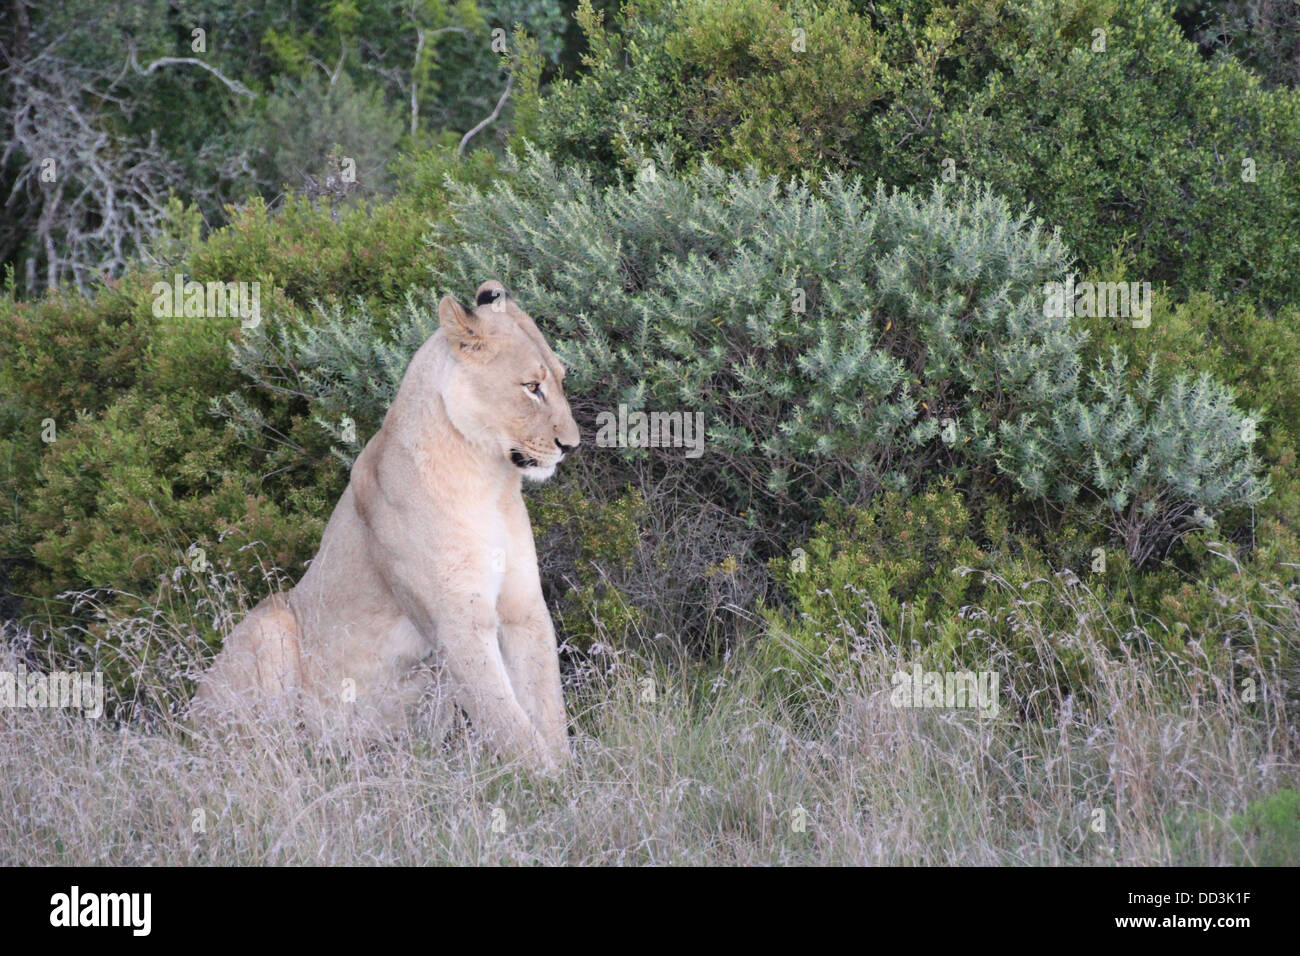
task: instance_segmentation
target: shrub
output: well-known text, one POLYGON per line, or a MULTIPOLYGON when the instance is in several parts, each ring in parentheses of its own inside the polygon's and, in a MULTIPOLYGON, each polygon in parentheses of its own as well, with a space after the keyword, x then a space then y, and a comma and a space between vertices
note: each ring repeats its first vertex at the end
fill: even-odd
POLYGON ((1242 813, 1234 815, 1227 823, 1245 847, 1255 848, 1255 854, 1242 852, 1242 865, 1277 866, 1295 866, 1300 864, 1300 790, 1285 788, 1253 802, 1242 813))
MULTIPOLYGON (((1118 617, 1126 601, 1148 616, 1179 614, 1189 627, 1210 614, 1208 586, 1185 593, 1176 573, 1143 582, 1130 568, 1159 556, 1178 538, 1205 551, 1194 529, 1260 497, 1243 411, 1208 377, 1130 375, 1121 352, 1080 377, 1089 335, 1072 319, 1043 315, 1043 281, 1068 267, 1061 244, 982 189, 939 187, 924 199, 833 179, 821 191, 704 166, 696 177, 679 177, 664 165, 631 185, 594 191, 585 177, 534 155, 497 188, 460 188, 443 288, 469 290, 486 276, 503 275, 571 367, 566 387, 589 446, 551 485, 530 495, 547 591, 563 635, 576 650, 663 635, 698 646, 716 634, 720 609, 749 606, 772 591, 761 563, 799 538, 802 522, 819 516, 828 577, 813 589, 870 594, 891 634, 919 633, 941 654, 966 642, 972 625, 960 614, 984 586, 950 574, 960 564, 1034 588, 1024 596, 1051 605, 1046 586, 1056 568, 1087 568, 1098 546, 1108 553, 1107 599, 1118 617), (595 415, 622 404, 634 409, 699 409, 709 424, 707 454, 697 461, 680 448, 626 449, 620 453, 589 447, 595 415), (902 494, 945 474, 969 497, 937 502, 902 494), (909 555, 889 550, 917 534, 939 540, 938 550, 909 555), (865 539, 870 551, 841 562, 832 555, 865 539), (875 507, 870 520, 846 517, 844 505, 875 507), (1116 554, 1099 530, 1109 527, 1124 550, 1116 554)), ((412 353, 435 328, 432 299, 412 296, 397 313, 332 306, 310 322, 267 324, 246 336, 233 355, 249 384, 230 400, 251 437, 266 427, 238 403, 281 390, 305 397, 310 417, 346 462, 377 427, 412 353), (355 426, 352 442, 338 428, 346 416, 355 426)), ((811 579, 786 584, 796 607, 821 622, 803 638, 828 633, 831 608, 807 603, 811 579)), ((1008 617, 990 632, 1013 648, 1016 622, 1008 617)), ((1153 624, 1176 647, 1189 634, 1153 624)), ((305 459, 291 449, 277 467, 300 467, 305 459)))
POLYGON ((1258 464, 1250 450, 1255 440, 1257 419, 1235 408, 1232 392, 1203 373, 1195 379, 1180 375, 1161 394, 1154 360, 1134 385, 1130 386, 1124 360, 1116 350, 1108 363, 1100 361, 1090 376, 1087 397, 1074 397, 1048 414, 1028 413, 1016 422, 1002 422, 1000 467, 1035 497, 1045 496, 1068 503, 1078 501, 1082 491, 1104 503, 1107 526, 1122 542, 1128 556, 1141 565, 1193 528, 1216 526, 1212 515, 1234 504, 1256 504, 1268 495, 1268 481, 1257 476, 1258 464))
MULTIPOLYGON (((410 155, 404 163, 421 174, 422 193, 342 212, 292 196, 274 212, 259 200, 234 213, 231 224, 201 240, 191 228, 192 210, 172 204, 173 232, 159 247, 160 268, 136 270, 82 298, 54 294, 28 304, 0 298, 0 418, 7 427, 0 449, 6 507, 0 527, 6 599, 27 599, 26 612, 62 613, 50 600, 62 592, 111 587, 128 602, 156 591, 159 576, 187 564, 190 545, 204 547, 209 564, 243 573, 269 561, 296 574, 313 550, 322 525, 346 481, 346 470, 328 454, 334 435, 313 418, 304 396, 280 389, 242 397, 245 413, 266 425, 255 437, 213 412, 212 400, 238 389, 244 380, 229 351, 251 332, 229 318, 158 318, 153 313, 153 283, 175 279, 259 282, 263 323, 255 330, 260 338, 311 322, 310 305, 362 301, 377 309, 402 300, 408 289, 422 281, 438 251, 422 242, 431 218, 445 208, 445 181, 433 190, 434 173, 484 177, 492 161, 478 158, 462 164, 444 151, 410 155), (54 418, 58 440, 48 444, 41 439, 46 418, 54 418)), ((249 581, 254 591, 266 585, 260 573, 249 581)))
POLYGON ((437 250, 423 243, 430 216, 438 214, 438 195, 404 196, 373 204, 361 203, 335 218, 327 205, 316 204, 300 196, 290 196, 278 209, 270 209, 260 198, 233 212, 231 222, 188 250, 177 266, 199 280, 255 281, 280 288, 293 303, 306 309, 314 302, 349 302, 359 297, 376 302, 399 302, 407 289, 424 281, 437 250))
MULTIPOLYGON (((1113 615, 1123 612, 1132 596, 1125 585, 1127 565, 1121 555, 1104 576, 1088 572, 1086 560, 1080 565, 1083 578, 1068 570, 1062 585, 1044 553, 1009 530, 1006 510, 994 503, 978 519, 963 496, 947 480, 911 497, 890 491, 860 509, 833 505, 802 547, 771 564, 790 597, 789 609, 765 611, 770 633, 761 648, 775 685, 795 694, 836 685, 863 645, 885 639, 925 669, 984 668, 996 657, 1032 671, 1028 685, 1080 688, 1088 685, 1081 648, 1061 644, 1050 659, 1039 654, 1030 637, 1034 628, 1048 633, 1071 626, 1076 610, 1057 596, 1063 586, 1113 615)), ((1059 550, 1080 556, 1079 531, 1056 542, 1059 550)), ((1119 633, 1111 634, 1108 651, 1119 647, 1119 633)))
MULTIPOLYGON (((1144 560, 1186 526, 1186 515, 1210 516, 1262 499, 1268 484, 1255 479, 1250 430, 1226 391, 1206 378, 1159 385, 1153 374, 1132 383, 1116 365, 1078 381, 1088 334, 1070 318, 1045 315, 1043 283, 1067 268, 1063 246, 984 189, 936 186, 926 199, 878 188, 870 198, 854 183, 832 175, 820 191, 705 165, 694 179, 662 169, 595 194, 587 177, 535 155, 517 173, 519 183, 487 191, 461 187, 456 215, 463 241, 452 254, 447 286, 469 288, 483 275, 508 275, 518 296, 551 333, 572 369, 570 384, 580 422, 598 410, 675 408, 703 414, 711 453, 694 471, 701 483, 725 488, 732 508, 776 522, 808 516, 822 497, 865 503, 881 487, 902 488, 940 470, 967 484, 989 484, 1005 473, 1033 500, 1076 502, 1086 510, 1102 509, 1117 531, 1133 531, 1124 513, 1135 506, 1142 520, 1126 540, 1132 558, 1144 560)), ((649 449, 665 469, 688 469, 692 462, 681 449, 649 449)))
POLYGON ((618 587, 638 561, 639 533, 646 523, 645 499, 632 488, 613 501, 605 502, 582 495, 571 487, 552 484, 527 498, 535 536, 541 541, 539 563, 557 601, 556 626, 567 644, 584 652, 599 642, 628 647, 645 624, 645 613, 618 587))
POLYGON ((47 296, 34 302, 16 302, 11 294, 0 298, 0 461, 4 462, 0 482, 5 507, 0 517, 0 549, 4 590, 11 595, 17 585, 14 580, 31 561, 31 549, 38 537, 24 514, 42 457, 74 424, 79 414, 93 415, 101 411, 133 385, 145 360, 146 344, 154 321, 147 304, 147 286, 138 275, 129 275, 120 281, 106 285, 94 300, 67 294, 47 296))
POLYGON ((352 181, 334 186, 338 190, 371 195, 387 191, 387 167, 396 154, 404 122, 399 110, 388 105, 380 86, 356 84, 345 72, 335 82, 310 72, 296 80, 281 76, 273 78, 273 89, 266 97, 256 124, 250 124, 248 140, 260 160, 259 179, 274 186, 298 190, 314 182, 320 188, 331 173, 338 175, 338 167, 331 168, 330 155, 351 160, 352 181))
POLYGON ((961 573, 959 568, 980 568, 986 555, 971 538, 971 517, 961 496, 947 486, 908 498, 892 491, 881 496, 866 509, 847 509, 833 504, 806 543, 787 558, 773 559, 779 580, 792 596, 789 612, 769 613, 769 622, 783 637, 766 643, 772 666, 792 669, 804 680, 832 681, 831 675, 845 671, 856 643, 872 630, 889 635, 901 646, 923 647, 926 654, 947 660, 970 626, 959 611, 973 601, 979 578, 961 573))
POLYGON ((592 14, 578 17, 590 40, 589 69, 581 78, 555 84, 542 115, 537 141, 559 161, 585 165, 604 181, 635 170, 639 154, 663 142, 688 166, 705 156, 734 168, 750 164, 785 178, 838 170, 911 188, 943 175, 986 182, 1017 206, 1028 203, 1047 221, 1056 224, 1085 266, 1099 267, 1121 246, 1138 274, 1184 295, 1200 290, 1246 298, 1271 308, 1296 298, 1300 195, 1292 186, 1300 159, 1300 93, 1262 89, 1256 76, 1229 57, 1209 63, 1183 38, 1164 0, 1079 0, 1047 2, 901 0, 864 4, 688 1, 637 6, 612 28, 592 14), (796 28, 804 31, 805 51, 795 50, 796 28))
MULTIPOLYGON (((881 488, 906 488, 937 472, 990 491, 1003 476, 1029 500, 1100 515, 1136 561, 1145 562, 1190 529, 1263 498, 1269 487, 1255 476, 1250 421, 1212 379, 1130 377, 1118 354, 1079 381, 1089 335, 1072 317, 1045 314, 1043 283, 1060 277, 1070 261, 1060 243, 984 189, 936 186, 925 199, 830 177, 820 190, 704 165, 696 177, 677 177, 665 163, 630 185, 594 191, 589 178, 534 153, 526 163, 509 162, 511 180, 492 189, 456 186, 455 236, 441 280, 448 289, 471 289, 486 276, 504 275, 572 367, 567 389, 580 423, 593 426, 600 412, 677 410, 706 422, 709 455, 697 461, 685 447, 626 448, 609 492, 625 485, 633 460, 692 476, 696 491, 778 536, 813 515, 824 497, 864 504, 881 488)), ((261 393, 286 392, 308 396, 315 422, 333 431, 346 416, 357 424, 354 452, 378 424, 412 352, 434 329, 431 303, 411 299, 395 318, 337 307, 315 322, 256 329, 236 351, 236 363, 261 393)), ((236 416, 256 432, 265 423, 235 397, 236 416)))
POLYGON ((260 539, 266 551, 240 560, 240 570, 250 570, 266 559, 284 568, 319 534, 319 525, 287 518, 259 492, 257 475, 231 466, 239 451, 207 422, 206 398, 183 392, 154 400, 137 390, 115 403, 101 418, 82 418, 43 460, 43 478, 24 512, 37 541, 33 550, 48 591, 69 586, 112 589, 130 595, 152 593, 162 575, 189 561, 191 548, 203 547, 208 561, 234 560, 239 548, 260 539))
POLYGON ((828 167, 849 170, 860 167, 865 143, 861 121, 887 96, 882 39, 865 19, 852 15, 846 2, 780 5, 772 0, 743 0, 724 3, 704 3, 686 7, 680 24, 665 39, 665 53, 674 63, 695 65, 708 92, 703 98, 693 97, 700 109, 687 119, 690 140, 709 143, 711 130, 726 130, 726 137, 718 141, 714 159, 739 166, 754 165, 791 172, 828 167))
POLYGON ((1274 316, 1262 314, 1251 305, 1221 300, 1201 292, 1180 303, 1172 302, 1168 295, 1156 294, 1149 328, 1139 330, 1098 325, 1100 345, 1121 349, 1130 364, 1140 366, 1154 358, 1166 367, 1177 366, 1191 373, 1209 373, 1233 388, 1242 406, 1258 410, 1259 457, 1268 468, 1273 494, 1251 517, 1253 521, 1225 524, 1224 533, 1253 546, 1277 550, 1277 557, 1288 561, 1300 548, 1300 482, 1297 478, 1296 450, 1300 435, 1300 310, 1291 305, 1274 316))
MULTIPOLYGON (((246 573, 267 564, 288 568, 309 554, 321 527, 311 519, 312 487, 301 487, 277 503, 265 493, 256 460, 208 409, 211 394, 233 387, 237 380, 224 356, 233 331, 230 320, 182 317, 157 319, 131 386, 97 412, 82 410, 41 453, 37 478, 25 485, 17 521, 32 560, 15 571, 18 586, 31 598, 51 598, 68 590, 107 589, 128 606, 156 597, 163 579, 179 568, 206 564, 246 573), (291 504, 299 514, 285 515, 291 504)), ((45 610, 61 620, 65 613, 49 604, 45 610)))
POLYGON ((1205 665, 1226 676, 1219 693, 1242 697, 1263 712, 1294 712, 1300 691, 1300 660, 1295 639, 1295 588, 1268 577, 1277 569, 1263 562, 1245 565, 1199 536, 1191 544, 1200 553, 1203 576, 1196 581, 1170 567, 1139 571, 1121 551, 1098 563, 1088 527, 1066 527, 1053 543, 1057 558, 1010 529, 1007 512, 994 502, 977 518, 966 499, 946 481, 908 498, 889 491, 865 508, 831 507, 800 548, 772 562, 777 579, 790 596, 789 607, 764 611, 770 633, 758 645, 772 688, 797 697, 833 686, 851 671, 860 649, 883 641, 899 649, 900 657, 927 670, 1012 668, 1017 686, 1030 689, 1017 703, 1029 707, 1035 694, 1048 692, 1056 705, 1072 694, 1085 700, 1098 689, 1094 663, 1098 651, 1120 658, 1149 651, 1172 655, 1190 671, 1205 665), (1044 634, 1051 638, 1052 654, 1043 655, 1039 641, 1044 634), (1088 647, 1068 637, 1083 631, 1090 635, 1088 647))
POLYGON ((1014 202, 1029 202, 1047 220, 1057 224, 1082 262, 1101 265, 1115 246, 1123 245, 1137 276, 1168 284, 1180 297, 1201 289, 1277 307, 1300 294, 1292 264, 1299 250, 1300 198, 1292 186, 1300 159, 1300 97, 1292 90, 1265 92, 1251 72, 1230 59, 1206 63, 1182 37, 1164 2, 1117 0, 1110 22, 1083 23, 1077 32, 1050 30, 1050 5, 1041 5, 1031 22, 1036 35, 1020 49, 1004 50, 998 70, 944 126, 940 152, 1014 202), (1106 26, 1106 52, 1092 52, 1091 28, 1106 26))

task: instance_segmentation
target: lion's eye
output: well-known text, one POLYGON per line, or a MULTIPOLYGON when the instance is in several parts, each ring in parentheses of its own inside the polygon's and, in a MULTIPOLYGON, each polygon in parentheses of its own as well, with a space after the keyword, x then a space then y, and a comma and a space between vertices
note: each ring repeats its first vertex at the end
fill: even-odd
POLYGON ((542 395, 540 382, 530 382, 524 383, 524 387, 532 394, 541 397, 542 395))

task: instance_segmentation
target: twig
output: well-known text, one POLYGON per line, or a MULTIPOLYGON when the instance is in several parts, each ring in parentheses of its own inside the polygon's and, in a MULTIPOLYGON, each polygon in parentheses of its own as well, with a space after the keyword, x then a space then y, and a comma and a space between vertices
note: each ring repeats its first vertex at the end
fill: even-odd
POLYGON ((513 78, 513 74, 508 74, 506 87, 491 114, 467 132, 458 145, 456 155, 461 156, 466 145, 472 137, 498 118, 506 100, 511 92, 513 78))
POLYGON ((128 62, 135 72, 141 75, 149 75, 161 66, 174 65, 180 64, 197 66, 213 74, 233 92, 239 95, 255 98, 256 94, 251 90, 237 81, 227 77, 218 69, 200 59, 191 57, 162 57, 154 60, 146 67, 141 67, 137 60, 134 45, 129 48, 128 62))

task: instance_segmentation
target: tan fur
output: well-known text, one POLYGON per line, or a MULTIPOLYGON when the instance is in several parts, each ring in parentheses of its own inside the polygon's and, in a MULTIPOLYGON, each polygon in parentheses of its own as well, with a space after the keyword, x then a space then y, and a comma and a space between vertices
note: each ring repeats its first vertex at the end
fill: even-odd
POLYGON ((493 280, 478 291, 499 294, 497 300, 468 310, 448 296, 439 305, 440 328, 415 354, 380 430, 353 464, 350 482, 328 523, 316 558, 295 588, 259 604, 235 630, 196 693, 193 714, 202 723, 224 714, 288 706, 318 732, 387 733, 402 725, 416 703, 445 675, 452 700, 467 712, 474 727, 504 753, 539 767, 553 767, 569 754, 554 628, 543 600, 531 530, 521 492, 521 478, 545 480, 579 435, 561 386, 565 371, 533 322, 493 280), (534 463, 523 467, 511 460, 514 452, 534 463), (540 395, 525 385, 539 382, 540 395))

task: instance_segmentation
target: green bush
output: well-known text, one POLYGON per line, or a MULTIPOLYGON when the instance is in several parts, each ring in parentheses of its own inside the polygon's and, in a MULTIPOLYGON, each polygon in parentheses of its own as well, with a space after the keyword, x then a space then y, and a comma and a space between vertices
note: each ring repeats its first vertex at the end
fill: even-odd
POLYGON ((638 562, 641 534, 646 524, 645 498, 632 489, 610 502, 593 499, 564 484, 552 483, 527 498, 533 529, 539 544, 539 567, 553 592, 557 629, 570 647, 587 652, 598 642, 623 647, 633 644, 637 631, 645 626, 646 614, 618 585, 630 575, 638 562))
MULTIPOLYGON (((703 413, 711 447, 709 478, 725 480, 736 511, 798 509, 829 491, 862 501, 884 482, 901 485, 924 464, 966 456, 938 441, 941 416, 954 415, 975 456, 991 454, 990 430, 1035 402, 1059 400, 1073 388, 1082 336, 1040 315, 1039 286, 1065 264, 1065 251, 988 194, 937 190, 927 201, 880 191, 870 198, 845 180, 828 180, 824 199, 801 186, 782 187, 773 180, 728 175, 708 165, 694 178, 677 177, 665 168, 628 186, 594 193, 587 179, 536 156, 520 171, 519 189, 463 190, 457 216, 465 240, 456 250, 448 284, 464 288, 476 275, 509 275, 513 290, 560 343, 579 411, 669 408, 703 413), (984 406, 966 400, 1000 375, 1016 385, 983 394, 984 406), (1028 366, 1031 353, 1046 367, 1028 366)), ((658 449, 653 453, 681 469, 691 466, 682 449, 658 449)))
POLYGON ((1180 367, 1191 373, 1209 373, 1233 388, 1241 405, 1258 410, 1259 455, 1267 469, 1274 493, 1252 516, 1259 526, 1229 524, 1224 531, 1266 549, 1289 543, 1276 556, 1288 561, 1300 548, 1300 474, 1297 470, 1296 451, 1300 435, 1300 309, 1291 305, 1274 316, 1262 314, 1249 304, 1232 303, 1201 293, 1175 304, 1168 295, 1156 294, 1149 328, 1137 330, 1125 326, 1099 326, 1099 342, 1109 348, 1120 348, 1132 365, 1143 365, 1153 357, 1166 367, 1180 367))
POLYGON ((402 163, 423 186, 419 194, 341 211, 292 196, 275 212, 257 200, 232 213, 232 223, 201 240, 191 227, 192 211, 173 204, 173 229, 160 245, 162 267, 135 270, 84 298, 54 295, 29 303, 0 298, 0 417, 8 427, 0 444, 6 509, 0 527, 6 593, 24 602, 26 612, 61 616, 68 602, 52 600, 60 593, 111 587, 122 605, 157 596, 160 577, 188 564, 190 547, 203 547, 209 565, 244 575, 255 594, 267 586, 267 577, 253 569, 276 565, 296 575, 313 552, 322 526, 346 481, 346 469, 328 454, 335 434, 313 416, 304 395, 283 389, 240 395, 245 379, 233 358, 245 338, 279 334, 312 322, 314 303, 363 302, 381 310, 423 282, 439 252, 422 238, 445 207, 446 174, 485 178, 493 166, 489 157, 459 162, 446 149, 408 156, 402 163), (155 317, 153 283, 186 280, 260 283, 261 325, 243 330, 237 318, 155 317), (267 426, 254 434, 232 425, 213 401, 235 392, 245 413, 267 426), (43 442, 44 420, 55 420, 56 441, 43 442))
POLYGON ((339 173, 328 157, 349 158, 354 181, 334 188, 368 196, 388 191, 388 165, 395 155, 404 129, 400 106, 387 104, 381 86, 356 84, 345 72, 339 75, 336 82, 312 71, 295 80, 280 75, 272 79, 273 88, 264 101, 257 123, 250 128, 250 144, 261 158, 260 180, 297 191, 310 181, 322 187, 329 175, 339 173))
POLYGON ((1233 816, 1228 822, 1234 833, 1257 851, 1249 859, 1243 859, 1239 865, 1280 866, 1300 866, 1300 790, 1282 789, 1267 797, 1253 802, 1241 813, 1233 816))
POLYGON ((26 502, 33 489, 42 458, 73 426, 79 414, 95 415, 132 387, 145 360, 147 342, 153 325, 147 279, 130 274, 121 281, 107 284, 93 300, 70 294, 52 295, 33 302, 18 302, 10 295, 0 297, 0 459, 3 463, 0 484, 5 508, 0 516, 0 541, 5 591, 13 593, 31 559, 31 549, 38 538, 25 515, 26 502))
MULTIPOLYGON (((1121 620, 1128 615, 1131 595, 1123 584, 1129 567, 1122 557, 1104 574, 1055 572, 1042 552, 1008 530, 1006 514, 995 505, 978 520, 963 497, 946 482, 910 497, 888 492, 865 508, 832 508, 807 541, 789 557, 773 561, 778 579, 790 595, 789 608, 765 611, 768 631, 758 649, 771 691, 798 701, 833 689, 852 679, 856 660, 871 647, 894 647, 900 669, 996 671, 1000 676, 999 704, 1022 712, 1049 709, 1071 693, 1086 694, 1094 682, 1092 649, 1068 635, 1079 630, 1082 622, 1110 614, 1121 620), (1042 654, 1042 635, 1052 635, 1052 654, 1042 654)), ((1099 627, 1107 653, 1116 653, 1125 642, 1169 639, 1167 647, 1179 647, 1181 639, 1133 621, 1127 633, 1099 627)))
POLYGON ((40 569, 32 582, 38 594, 69 588, 110 589, 126 597, 155 598, 159 583, 178 566, 190 564, 198 547, 213 566, 247 573, 261 566, 289 567, 316 542, 323 524, 285 515, 260 492, 257 474, 230 466, 239 459, 238 447, 210 425, 206 397, 185 390, 152 398, 140 390, 123 397, 97 418, 82 418, 54 446, 42 461, 42 478, 23 512, 30 531, 39 537, 32 551, 40 569), (254 540, 262 544, 255 552, 243 549, 254 540))
POLYGON ((1271 710, 1296 708, 1300 673, 1292 588, 1268 577, 1277 570, 1266 562, 1242 563, 1199 535, 1189 545, 1200 553, 1203 576, 1197 581, 1169 566, 1139 571, 1121 551, 1095 550, 1095 534, 1086 526, 1064 526, 1053 539, 1050 552, 1013 530, 1004 507, 985 501, 982 516, 972 512, 971 502, 945 481, 910 497, 888 491, 864 509, 832 505, 802 546, 771 564, 790 604, 765 610, 768 631, 758 649, 774 690, 796 696, 840 686, 863 648, 882 644, 896 648, 900 661, 929 670, 1000 670, 1007 700, 1026 708, 1039 693, 1058 703, 1069 693, 1086 697, 1097 688, 1096 655, 1083 635, 1114 659, 1155 649, 1190 676, 1204 668, 1230 677, 1217 692, 1234 696, 1250 688, 1252 707, 1271 710), (1052 654, 1041 654, 1044 636, 1051 640, 1052 654))
POLYGON ((736 2, 698 4, 686 8, 678 29, 666 36, 664 52, 673 63, 699 66, 708 92, 695 119, 701 124, 690 130, 693 139, 708 143, 711 130, 726 129, 726 138, 718 142, 714 159, 738 166, 755 165, 792 172, 820 168, 857 169, 861 161, 863 141, 861 119, 887 98, 883 40, 865 19, 854 16, 842 0, 819 4, 779 4, 770 0, 743 0, 736 2))
POLYGON ((359 297, 376 302, 398 302, 408 288, 423 283, 438 251, 422 242, 430 218, 438 213, 438 196, 402 196, 386 202, 358 205, 334 220, 327 205, 317 204, 299 196, 290 196, 279 209, 271 210, 258 198, 232 214, 232 222, 190 249, 176 265, 197 280, 256 281, 281 288, 290 300, 304 309, 314 302, 349 302, 359 297))
MULTIPOLYGON (((313 488, 298 488, 278 504, 265 494, 255 456, 237 442, 237 436, 209 412, 210 396, 236 386, 238 378, 225 356, 237 320, 185 317, 151 318, 152 326, 132 383, 103 409, 81 410, 42 451, 34 479, 25 483, 13 527, 31 554, 31 562, 15 571, 18 586, 30 598, 51 598, 67 590, 111 589, 129 603, 156 597, 162 579, 192 559, 191 548, 202 548, 211 565, 246 573, 268 564, 287 568, 309 554, 321 527, 302 513, 313 488), (301 513, 291 519, 280 509, 293 500, 301 513), (253 540, 262 542, 258 549, 245 549, 253 540)), ((266 304, 275 312, 277 300, 273 295, 266 304)))
MULTIPOLYGON (((832 175, 815 195, 809 187, 723 171, 706 163, 692 179, 662 168, 596 194, 587 178, 535 154, 516 174, 518 183, 488 191, 462 187, 456 215, 464 241, 452 252, 448 286, 464 289, 485 275, 510 275, 513 290, 549 331, 572 370, 569 387, 580 415, 619 407, 698 410, 707 424, 710 455, 695 469, 702 482, 724 484, 734 509, 774 521, 811 514, 813 502, 829 496, 864 503, 881 487, 903 488, 939 471, 968 484, 990 484, 1006 474, 1033 500, 1065 502, 1103 516, 1140 562, 1197 522, 1262 499, 1268 484, 1255 478, 1251 428, 1226 391, 1207 378, 1159 383, 1153 372, 1132 382, 1121 365, 1104 366, 1080 383, 1088 333, 1070 318, 1045 315, 1043 285, 1062 274, 1069 262, 1061 244, 984 189, 936 187, 925 199, 878 189, 870 198, 854 183, 832 175)), ((682 449, 650 449, 667 469, 692 467, 682 449)))
POLYGON ((1233 393, 1203 373, 1195 379, 1180 375, 1162 392, 1158 383, 1155 362, 1131 385, 1123 357, 1115 350, 1109 363, 1099 360, 1084 398, 1073 397, 1049 413, 1028 413, 1016 422, 1002 422, 1000 467, 1035 497, 1048 497, 1068 504, 1089 496, 1103 503, 1107 527, 1121 540, 1128 556, 1141 565, 1192 529, 1217 525, 1213 516, 1234 505, 1256 505, 1268 495, 1268 480, 1257 475, 1259 464, 1251 453, 1258 419, 1236 408, 1233 393))
MULTIPOLYGON (((606 454, 610 497, 629 480, 631 463, 690 476, 697 492, 779 537, 815 515, 824 498, 865 504, 882 488, 907 489, 942 472, 964 486, 1036 508, 1065 507, 1071 521, 1108 527, 1135 562, 1147 563, 1190 531, 1263 499, 1269 484, 1256 476, 1252 419, 1209 377, 1130 375, 1119 351, 1080 378, 1090 334, 1073 318, 1045 314, 1043 282, 1060 278, 1069 262, 1060 243, 983 189, 938 186, 923 200, 830 177, 820 190, 705 166, 692 178, 658 166, 631 185, 594 190, 587 177, 534 154, 525 164, 509 163, 510 180, 489 190, 459 185, 443 288, 470 289, 486 276, 503 275, 570 364, 568 391, 581 424, 591 429, 601 411, 676 410, 704 417, 708 455, 696 460, 683 448, 637 448, 606 454)), ((377 426, 410 355, 435 328, 430 302, 411 299, 396 316, 336 307, 312 323, 281 323, 254 330, 236 350, 236 364, 259 391, 307 395, 312 419, 337 437, 345 417, 355 424, 355 443, 337 449, 346 461, 377 426)), ((266 424, 233 396, 237 416, 254 434, 266 424)))
POLYGON ((777 575, 792 597, 789 612, 771 613, 768 622, 779 630, 783 638, 767 642, 771 665, 794 670, 804 678, 827 679, 834 672, 846 669, 856 643, 872 631, 887 633, 900 645, 919 647, 933 660, 949 660, 970 626, 960 612, 981 590, 979 576, 961 573, 960 568, 979 569, 987 556, 970 536, 975 529, 962 496, 948 486, 910 497, 889 491, 866 508, 848 509, 833 504, 803 547, 787 558, 773 560, 777 575))
POLYGON ((1030 40, 1021 49, 1005 51, 998 69, 944 127, 940 152, 1014 202, 1029 202, 1047 220, 1056 224, 1084 263, 1102 264, 1115 246, 1124 246, 1136 276, 1170 285, 1181 297, 1200 289, 1277 307, 1300 294, 1293 263, 1300 250, 1300 195, 1292 186, 1300 169, 1300 97, 1293 90, 1265 91, 1251 72, 1230 59, 1207 64, 1182 37, 1164 2, 1117 0, 1111 18, 1082 23, 1078 33, 1054 30, 1049 4, 1037 5, 1030 40), (1093 52, 1091 29, 1105 27, 1106 52, 1093 52))
POLYGON ((1292 90, 1265 91, 1252 73, 1230 58, 1207 62, 1181 34, 1164 0, 957 0, 901 0, 868 4, 683 1, 638 6, 612 27, 590 14, 579 18, 591 46, 586 74, 554 86, 543 111, 537 141, 560 162, 586 165, 605 181, 638 168, 639 156, 661 142, 692 166, 705 154, 732 169, 751 164, 786 179, 838 170, 911 188, 944 175, 986 182, 1017 206, 1028 203, 1047 221, 1059 225, 1069 246, 1088 267, 1099 267, 1121 246, 1139 277, 1168 284, 1180 296, 1202 290, 1274 306, 1296 298, 1300 195, 1293 187, 1300 162, 1300 95, 1292 90))

